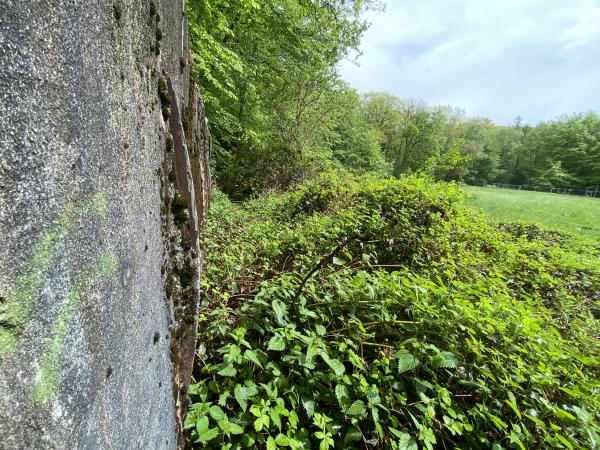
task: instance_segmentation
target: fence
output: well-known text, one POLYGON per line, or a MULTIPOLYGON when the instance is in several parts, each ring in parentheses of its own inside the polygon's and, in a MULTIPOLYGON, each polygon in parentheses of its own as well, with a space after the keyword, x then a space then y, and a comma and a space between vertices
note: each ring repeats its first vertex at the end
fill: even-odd
POLYGON ((562 194, 583 196, 596 198, 600 198, 600 190, 598 185, 594 189, 583 189, 564 187, 551 187, 543 186, 521 185, 494 183, 491 186, 508 189, 522 190, 544 192, 562 194))

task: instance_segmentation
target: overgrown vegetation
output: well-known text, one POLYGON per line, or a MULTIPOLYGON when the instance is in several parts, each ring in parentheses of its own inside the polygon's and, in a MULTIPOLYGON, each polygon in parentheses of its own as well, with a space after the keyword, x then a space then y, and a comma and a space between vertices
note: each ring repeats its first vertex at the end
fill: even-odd
POLYGON ((597 448, 599 444, 599 316, 600 274, 597 250, 569 235, 509 223, 496 228, 462 204, 459 186, 416 177, 393 180, 339 173, 319 177, 286 194, 274 194, 236 205, 216 191, 205 235, 204 302, 201 317, 196 383, 191 388, 194 404, 187 421, 193 442, 211 448, 397 448, 401 449, 434 448, 597 448))
POLYGON ((201 85, 214 140, 216 176, 220 187, 233 198, 240 199, 275 189, 282 190, 333 166, 394 176, 425 169, 440 180, 459 180, 480 186, 491 182, 593 188, 600 184, 600 116, 596 113, 566 115, 549 122, 531 126, 516 119, 512 126, 500 126, 485 118, 467 118, 464 111, 455 107, 429 105, 414 99, 403 100, 386 93, 371 93, 360 95, 341 80, 337 72, 339 60, 357 55, 360 38, 367 25, 362 16, 364 10, 382 7, 379 0, 188 0, 187 6, 194 59, 193 73, 201 85))
POLYGON ((376 93, 360 95, 340 80, 336 67, 341 59, 354 56, 366 25, 361 13, 381 5, 374 0, 188 0, 187 5, 194 58, 193 73, 201 85, 214 140, 216 190, 204 234, 203 302, 195 380, 189 391, 194 402, 186 422, 192 442, 199 447, 228 449, 255 448, 476 449, 599 448, 599 306, 600 274, 598 247, 571 235, 516 223, 493 223, 463 205, 461 190, 453 179, 475 184, 501 182, 590 187, 600 182, 600 117, 594 113, 567 116, 532 128, 517 121, 511 126, 498 126, 486 119, 468 119, 462 110, 376 93))

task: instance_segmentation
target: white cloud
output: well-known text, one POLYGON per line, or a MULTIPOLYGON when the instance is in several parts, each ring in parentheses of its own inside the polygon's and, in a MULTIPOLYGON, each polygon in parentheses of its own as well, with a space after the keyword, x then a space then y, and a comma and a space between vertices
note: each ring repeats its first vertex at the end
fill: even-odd
POLYGON ((360 91, 386 91, 402 97, 416 97, 433 104, 449 104, 465 108, 468 114, 488 116, 500 123, 508 123, 519 114, 531 123, 552 118, 562 113, 596 109, 600 103, 600 11, 600 2, 596 0, 545 1, 541 0, 389 0, 386 13, 370 12, 368 17, 372 24, 364 37, 359 67, 343 61, 341 68, 343 77, 360 91))

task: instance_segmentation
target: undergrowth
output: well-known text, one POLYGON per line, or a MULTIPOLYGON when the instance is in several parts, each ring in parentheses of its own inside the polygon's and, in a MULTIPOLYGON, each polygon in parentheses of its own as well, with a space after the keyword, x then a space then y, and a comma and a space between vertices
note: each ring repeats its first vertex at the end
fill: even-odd
POLYGON ((199 447, 234 449, 240 448, 295 449, 361 448, 406 449, 598 448, 600 428, 597 421, 600 408, 598 301, 600 294, 600 273, 597 249, 571 236, 516 224, 493 225, 461 204, 461 190, 456 184, 436 183, 415 176, 394 181, 334 173, 306 183, 288 194, 274 194, 236 205, 216 191, 204 237, 203 309, 201 313, 196 382, 189 388, 194 403, 186 422, 192 440, 199 447))

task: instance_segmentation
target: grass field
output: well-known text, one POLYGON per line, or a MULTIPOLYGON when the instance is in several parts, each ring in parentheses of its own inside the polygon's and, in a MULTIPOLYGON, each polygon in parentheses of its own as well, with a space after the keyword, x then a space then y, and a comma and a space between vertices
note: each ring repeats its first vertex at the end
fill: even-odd
POLYGON ((466 204, 481 210, 491 218, 504 221, 517 220, 525 222, 534 223, 547 228, 570 232, 588 237, 600 242, 600 198, 590 198, 566 195, 485 187, 463 186, 467 195, 466 204))

